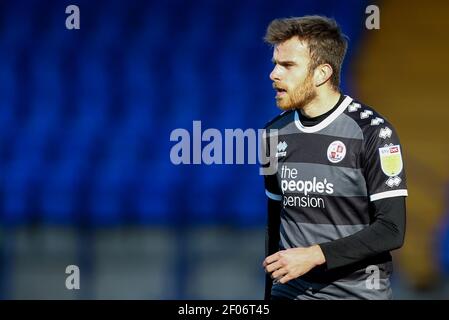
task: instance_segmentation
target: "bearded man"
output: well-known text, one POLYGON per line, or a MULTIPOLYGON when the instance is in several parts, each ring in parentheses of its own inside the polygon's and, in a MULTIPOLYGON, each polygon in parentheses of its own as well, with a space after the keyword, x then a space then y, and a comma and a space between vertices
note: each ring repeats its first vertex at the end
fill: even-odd
POLYGON ((390 251, 401 247, 404 241, 406 218, 405 198, 407 194, 406 181, 398 135, 390 122, 372 108, 342 93, 339 88, 341 68, 347 48, 347 41, 335 20, 320 16, 293 17, 271 21, 264 40, 273 46, 273 69, 270 75, 276 94, 276 104, 283 112, 265 126, 267 147, 276 138, 277 143, 274 154, 267 154, 271 163, 276 162, 276 172, 263 175, 268 199, 268 220, 266 234, 266 257, 263 264, 266 274, 265 299, 392 299, 390 279, 392 272, 392 259, 390 251))

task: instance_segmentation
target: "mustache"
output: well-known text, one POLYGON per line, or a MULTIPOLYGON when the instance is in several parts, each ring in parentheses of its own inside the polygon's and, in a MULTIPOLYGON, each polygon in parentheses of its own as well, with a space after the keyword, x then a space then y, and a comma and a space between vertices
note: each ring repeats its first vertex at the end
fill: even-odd
POLYGON ((287 89, 275 83, 272 84, 273 89, 278 90, 283 90, 287 91, 287 89))

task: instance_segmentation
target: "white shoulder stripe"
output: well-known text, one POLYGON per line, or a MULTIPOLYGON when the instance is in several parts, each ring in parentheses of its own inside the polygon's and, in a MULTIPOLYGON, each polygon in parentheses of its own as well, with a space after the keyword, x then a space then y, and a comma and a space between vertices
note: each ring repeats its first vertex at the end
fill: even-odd
POLYGON ((270 192, 267 190, 265 190, 265 192, 268 198, 269 198, 276 201, 280 201, 282 200, 282 196, 280 195, 274 194, 270 192))
POLYGON ((405 189, 397 189, 399 190, 395 190, 378 193, 371 195, 370 196, 370 201, 375 201, 381 199, 393 197, 402 196, 408 196, 408 191, 405 189))

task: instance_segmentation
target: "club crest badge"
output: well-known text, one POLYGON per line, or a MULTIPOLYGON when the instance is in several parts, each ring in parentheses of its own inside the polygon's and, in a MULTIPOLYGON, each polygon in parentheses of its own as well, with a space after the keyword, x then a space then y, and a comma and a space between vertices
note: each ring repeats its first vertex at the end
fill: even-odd
POLYGON ((394 177, 398 175, 402 171, 403 167, 403 163, 402 158, 400 147, 399 145, 386 146, 388 147, 379 148, 379 152, 382 171, 389 177, 394 177))
POLYGON ((343 160, 346 154, 346 147, 344 143, 340 141, 336 140, 338 141, 333 141, 329 146, 327 150, 327 156, 329 161, 333 163, 337 163, 343 160))

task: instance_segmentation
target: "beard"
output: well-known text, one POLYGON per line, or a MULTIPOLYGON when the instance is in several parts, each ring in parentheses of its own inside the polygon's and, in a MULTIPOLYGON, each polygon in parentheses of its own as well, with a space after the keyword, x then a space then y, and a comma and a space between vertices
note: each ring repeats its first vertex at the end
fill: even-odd
POLYGON ((315 86, 313 84, 312 80, 312 76, 313 75, 309 74, 302 84, 297 85, 293 90, 287 90, 286 94, 282 96, 276 98, 276 103, 279 108, 284 111, 294 109, 301 109, 315 99, 317 95, 315 86))

